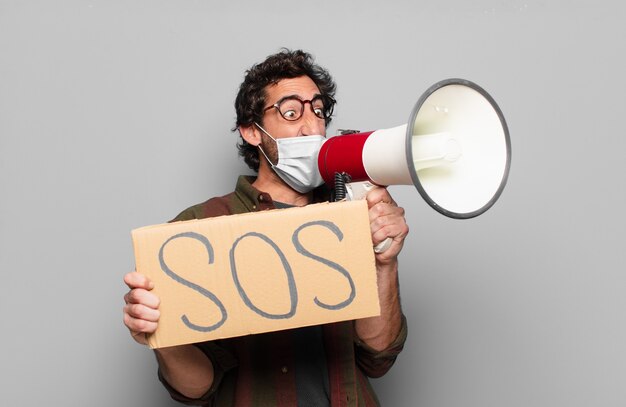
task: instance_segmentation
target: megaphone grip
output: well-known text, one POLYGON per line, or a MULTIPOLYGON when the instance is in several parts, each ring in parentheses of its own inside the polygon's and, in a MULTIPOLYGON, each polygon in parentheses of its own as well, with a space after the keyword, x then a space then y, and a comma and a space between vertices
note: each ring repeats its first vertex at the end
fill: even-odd
MULTIPOLYGON (((364 199, 369 191, 374 188, 374 185, 368 181, 362 181, 358 182, 354 182, 346 183, 345 186, 347 193, 347 198, 350 200, 364 199)), ((393 240, 391 237, 385 238, 385 240, 374 246, 374 252, 378 254, 382 253, 389 249, 393 240)))
POLYGON ((374 252, 378 254, 384 252, 389 249, 393 240, 390 236, 383 241, 374 247, 374 252))

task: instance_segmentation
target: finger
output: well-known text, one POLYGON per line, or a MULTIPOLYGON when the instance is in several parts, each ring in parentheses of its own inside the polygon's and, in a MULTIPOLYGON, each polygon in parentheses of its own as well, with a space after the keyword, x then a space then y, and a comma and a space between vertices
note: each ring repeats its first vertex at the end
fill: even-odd
POLYGON ((157 323, 148 321, 135 319, 125 313, 124 316, 124 323, 127 327, 129 329, 130 333, 134 340, 141 344, 147 344, 147 339, 146 335, 150 334, 155 332, 157 328, 157 323))
POLYGON ((398 224, 387 224, 376 230, 372 232, 372 241, 375 246, 382 242, 388 238, 392 238, 394 242, 402 242, 408 233, 408 227, 405 223, 404 225, 398 224))
POLYGON ((156 322, 159 320, 160 314, 159 310, 152 308, 146 306, 142 304, 126 304, 124 307, 124 313, 135 319, 148 321, 151 322, 156 322))
POLYGON ((131 332, 152 333, 156 331, 158 324, 157 322, 151 321, 135 318, 128 314, 129 313, 124 312, 124 318, 123 316, 124 323, 131 332))
POLYGON ((137 288, 141 288, 146 290, 150 290, 154 288, 154 283, 145 275, 135 271, 127 273, 124 277, 124 281, 128 287, 132 289, 137 288))
POLYGON ((158 296, 149 291, 142 289, 137 288, 129 291, 124 297, 125 303, 128 304, 141 304, 154 309, 158 308, 160 304, 160 300, 158 296))
POLYGON ((392 204, 380 202, 371 207, 368 212, 370 223, 381 222, 390 222, 393 217, 404 220, 404 209, 400 207, 396 206, 392 204))
POLYGON ((366 196, 367 203, 369 208, 371 208, 380 203, 384 203, 388 204, 395 205, 395 203, 386 188, 380 187, 376 187, 370 190, 366 196))
POLYGON ((401 241, 408 233, 408 226, 406 223, 404 216, 404 209, 399 207, 393 206, 386 204, 381 204, 374 207, 369 211, 370 215, 370 226, 372 237, 372 242, 376 245, 388 238, 392 238, 396 241, 401 241))

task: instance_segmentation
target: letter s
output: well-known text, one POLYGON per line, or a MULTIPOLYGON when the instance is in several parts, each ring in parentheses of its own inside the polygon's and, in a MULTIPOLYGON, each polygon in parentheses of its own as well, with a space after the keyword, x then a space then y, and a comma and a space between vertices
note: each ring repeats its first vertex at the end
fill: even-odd
POLYGON ((300 242, 298 236, 301 230, 311 226, 317 225, 322 226, 332 231, 337 237, 340 242, 343 238, 343 234, 339 228, 333 223, 329 221, 320 220, 306 223, 300 226, 292 235, 292 241, 298 253, 300 253, 329 267, 336 270, 348 280, 351 290, 349 297, 345 300, 337 304, 326 304, 322 302, 315 296, 314 301, 320 307, 331 310, 338 310, 346 307, 354 300, 356 293, 356 289, 353 281, 347 270, 340 265, 332 261, 313 254, 304 248, 300 242))
POLYGON ((211 292, 200 286, 182 278, 173 272, 167 265, 164 259, 164 249, 167 244, 176 239, 181 238, 189 238, 197 240, 204 245, 209 256, 209 264, 214 263, 214 255, 212 246, 206 237, 194 232, 184 232, 173 236, 163 243, 159 252, 159 260, 162 270, 170 277, 179 283, 196 291, 209 299, 220 309, 221 315, 221 319, 216 324, 209 326, 202 326, 191 323, 187 316, 183 314, 181 318, 184 324, 191 329, 202 332, 209 332, 217 329, 224 324, 227 318, 227 312, 222 302, 211 292))

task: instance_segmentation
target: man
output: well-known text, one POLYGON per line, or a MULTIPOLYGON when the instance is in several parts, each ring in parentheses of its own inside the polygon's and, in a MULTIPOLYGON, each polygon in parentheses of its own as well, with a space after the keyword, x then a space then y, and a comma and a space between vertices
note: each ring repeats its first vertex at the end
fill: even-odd
MULTIPOLYGON (((373 246, 389 238, 393 239, 389 250, 375 254, 381 316, 365 319, 159 349, 155 350, 159 366, 159 377, 174 399, 189 404, 225 406, 371 406, 379 404, 366 376, 380 377, 392 366, 406 339, 406 323, 401 311, 398 284, 398 255, 408 232, 403 209, 398 207, 384 188, 376 188, 367 194, 373 246)), ((183 211, 174 221, 302 205, 328 199, 327 191, 321 184, 313 153, 324 139, 333 110, 335 85, 328 72, 314 63, 311 56, 305 52, 283 50, 248 70, 236 99, 237 125, 241 138, 239 149, 247 164, 258 173, 257 177, 240 177, 234 193, 212 199, 183 211)), ((151 291, 153 283, 140 273, 130 272, 123 279, 131 290, 125 295, 124 322, 137 342, 146 345, 146 335, 156 330, 159 318, 159 300, 151 291)))

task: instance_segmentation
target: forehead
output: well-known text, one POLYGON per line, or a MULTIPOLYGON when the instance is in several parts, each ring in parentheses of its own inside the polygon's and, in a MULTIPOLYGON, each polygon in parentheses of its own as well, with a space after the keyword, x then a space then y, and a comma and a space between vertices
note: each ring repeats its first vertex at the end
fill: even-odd
POLYGON ((270 85, 266 88, 267 102, 271 103, 275 103, 284 97, 295 95, 305 100, 309 100, 320 93, 319 89, 312 79, 307 76, 300 76, 302 77, 283 79, 275 84, 270 85))

